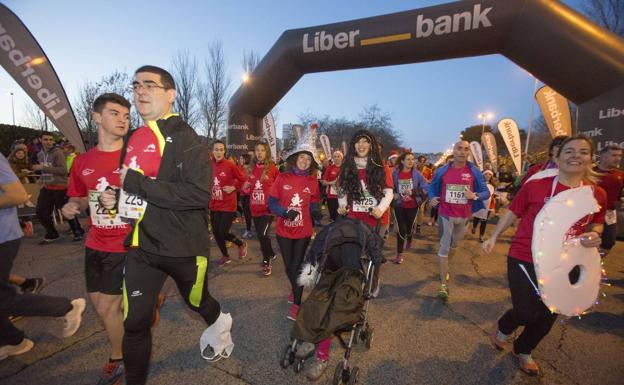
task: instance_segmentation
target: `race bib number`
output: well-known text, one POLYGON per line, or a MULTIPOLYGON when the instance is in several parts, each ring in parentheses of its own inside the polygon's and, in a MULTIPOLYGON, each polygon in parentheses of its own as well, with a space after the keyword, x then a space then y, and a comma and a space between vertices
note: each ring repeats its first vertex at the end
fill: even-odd
POLYGON ((352 207, 352 211, 355 212, 363 212, 368 213, 372 208, 377 206, 377 200, 373 197, 365 197, 359 200, 353 201, 352 207))
POLYGON ((137 219, 141 217, 145 211, 147 204, 147 202, 138 195, 130 194, 127 193, 122 189, 120 193, 118 208, 119 215, 126 218, 137 219))
POLYGON ((120 215, 116 214, 111 214, 108 209, 102 207, 99 201, 99 198, 102 192, 98 191, 91 190, 89 192, 88 199, 90 215, 91 220, 93 225, 102 227, 107 226, 117 225, 122 226, 126 224, 122 220, 120 215))
POLYGON ((465 190, 469 187, 468 185, 448 184, 446 187, 446 191, 445 202, 452 204, 467 204, 468 201, 465 195, 465 190))
POLYGON ((402 196, 403 200, 411 200, 411 195, 413 188, 413 184, 412 180, 399 180, 398 182, 399 194, 402 196))
POLYGON ((605 217, 605 224, 608 225, 612 225, 617 223, 617 213, 615 209, 613 210, 606 210, 605 217))

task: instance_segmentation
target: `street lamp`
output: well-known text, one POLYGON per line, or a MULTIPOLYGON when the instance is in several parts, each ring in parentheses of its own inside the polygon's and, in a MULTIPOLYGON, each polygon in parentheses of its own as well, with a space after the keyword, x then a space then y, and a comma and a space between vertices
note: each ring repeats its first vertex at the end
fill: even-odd
POLYGON ((492 113, 486 112, 488 113, 480 113, 478 114, 478 118, 482 119, 482 137, 484 133, 484 129, 485 121, 490 119, 494 116, 492 113))
POLYGON ((14 102, 14 94, 13 92, 9 92, 7 93, 11 96, 12 114, 13 126, 15 126, 15 119, 14 102))

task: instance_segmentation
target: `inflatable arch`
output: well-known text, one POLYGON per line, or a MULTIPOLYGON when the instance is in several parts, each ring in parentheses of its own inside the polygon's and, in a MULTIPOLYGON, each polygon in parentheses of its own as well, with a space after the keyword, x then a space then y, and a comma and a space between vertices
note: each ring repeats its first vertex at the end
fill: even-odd
POLYGON ((595 24, 580 14, 556 0, 468 0, 386 15, 305 28, 285 31, 252 73, 249 81, 241 85, 229 101, 227 144, 230 153, 239 154, 249 151, 262 137, 262 119, 304 74, 318 72, 412 63, 500 53, 579 105, 624 86, 624 40, 595 24))

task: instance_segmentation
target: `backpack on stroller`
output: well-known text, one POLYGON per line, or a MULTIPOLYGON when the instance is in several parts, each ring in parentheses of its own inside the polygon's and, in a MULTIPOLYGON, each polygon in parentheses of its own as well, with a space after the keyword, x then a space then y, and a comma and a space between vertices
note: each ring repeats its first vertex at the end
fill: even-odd
POLYGON ((374 333, 368 322, 368 309, 371 292, 373 272, 382 262, 382 252, 383 241, 370 227, 359 220, 341 217, 335 222, 324 227, 317 235, 306 255, 298 281, 302 286, 313 287, 312 291, 301 306, 299 313, 291 334, 292 341, 284 350, 280 363, 284 369, 292 364, 297 373, 302 370, 305 360, 312 355, 313 351, 302 355, 297 348, 304 343, 314 344, 334 335, 345 350, 344 358, 336 367, 333 384, 345 383, 354 384, 357 380, 358 367, 349 368, 349 359, 353 345, 359 342, 364 342, 367 349, 371 346, 374 333), (351 332, 347 341, 341 335, 346 332, 351 332))

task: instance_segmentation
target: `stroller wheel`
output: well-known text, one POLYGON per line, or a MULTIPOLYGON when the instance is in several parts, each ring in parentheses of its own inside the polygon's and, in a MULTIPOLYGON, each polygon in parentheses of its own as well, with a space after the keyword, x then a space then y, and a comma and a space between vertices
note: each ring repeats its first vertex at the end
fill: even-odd
POLYGON ((288 345, 284 350, 280 360, 280 366, 284 369, 285 369, 294 362, 294 353, 292 350, 290 345, 288 345))
POLYGON ((352 385, 356 384, 358 379, 359 369, 358 367, 353 367, 350 372, 349 377, 349 379, 347 383, 348 385, 352 385))
POLYGON ((343 363, 342 361, 337 364, 335 370, 332 383, 334 385, 338 385, 343 383, 344 371, 343 367, 343 363))
POLYGON ((374 330, 373 328, 369 328, 366 334, 366 338, 365 343, 366 348, 369 349, 371 348, 374 336, 374 330))
POLYGON ((295 373, 299 373, 303 370, 304 364, 304 360, 302 359, 297 359, 295 360, 294 369, 295 373))

